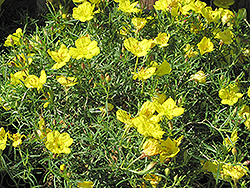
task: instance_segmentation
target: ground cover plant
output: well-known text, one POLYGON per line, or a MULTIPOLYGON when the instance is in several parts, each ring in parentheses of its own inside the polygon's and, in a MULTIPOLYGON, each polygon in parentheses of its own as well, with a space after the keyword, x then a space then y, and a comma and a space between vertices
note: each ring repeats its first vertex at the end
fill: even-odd
POLYGON ((149 13, 142 10, 139 3, 126 0, 106 1, 90 0, 73 0, 74 7, 70 6, 68 1, 47 1, 48 13, 44 16, 45 22, 43 26, 36 25, 35 31, 18 28, 5 39, 1 46, 1 87, 0 94, 1 114, 0 143, 1 185, 8 187, 163 187, 250 187, 249 172, 250 114, 249 105, 250 97, 249 58, 250 54, 249 37, 249 24, 246 19, 246 12, 244 8, 235 12, 228 9, 235 1, 214 0, 215 9, 198 0, 158 0, 149 13))

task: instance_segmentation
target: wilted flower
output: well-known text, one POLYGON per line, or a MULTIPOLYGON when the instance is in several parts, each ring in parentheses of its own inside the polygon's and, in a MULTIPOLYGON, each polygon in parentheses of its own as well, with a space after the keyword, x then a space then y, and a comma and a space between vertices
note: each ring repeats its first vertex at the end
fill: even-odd
POLYGON ((151 62, 151 66, 156 68, 156 69, 154 74, 161 77, 162 76, 166 74, 170 74, 171 70, 172 70, 170 64, 165 60, 161 63, 163 64, 158 65, 157 63, 153 61, 151 62))
POLYGON ((69 87, 69 86, 73 86, 79 82, 76 82, 77 80, 77 78, 73 77, 66 77, 62 75, 60 76, 56 76, 57 81, 64 86, 69 87))
POLYGON ((233 148, 231 147, 235 147, 235 145, 238 139, 237 131, 235 130, 234 130, 231 135, 230 140, 227 136, 223 142, 223 144, 227 149, 229 151, 233 148))
POLYGON ((193 50, 193 46, 192 48, 190 44, 187 44, 185 48, 184 49, 185 53, 186 52, 185 56, 189 58, 194 57, 196 57, 198 54, 198 52, 193 50))
POLYGON ((231 22, 230 21, 233 17, 233 12, 227 9, 223 9, 221 17, 221 22, 224 24, 229 23, 227 22, 231 22))
POLYGON ((27 55, 23 53, 20 53, 22 54, 15 56, 17 57, 13 57, 15 58, 7 64, 14 66, 21 68, 22 67, 24 67, 30 65, 33 60, 34 53, 28 54, 27 55))
POLYGON ((0 96, 0 105, 7 111, 11 109, 11 106, 10 108, 9 103, 2 98, 0 96))
POLYGON ((131 118, 131 114, 123 110, 119 110, 121 109, 117 110, 116 114, 116 118, 120 121, 124 123, 128 126, 133 126, 132 120, 131 118))
POLYGON ((44 119, 42 118, 41 117, 38 123, 39 126, 37 131, 36 131, 40 139, 44 142, 46 142, 47 138, 48 137, 46 137, 48 133, 52 131, 51 129, 47 128, 46 128, 44 119))
POLYGON ((204 72, 203 71, 199 71, 193 75, 192 74, 190 79, 193 80, 197 81, 197 82, 202 84, 205 83, 206 83, 206 77, 204 72))
POLYGON ((78 182, 77 185, 78 188, 93 188, 93 184, 94 185, 92 181, 86 181, 82 182, 78 182))
POLYGON ((232 43, 233 41, 232 39, 234 35, 230 29, 228 27, 226 30, 222 32, 221 30, 220 32, 216 34, 215 38, 219 39, 224 43, 228 45, 232 43))
POLYGON ((65 153, 67 154, 71 152, 71 151, 69 147, 73 142, 73 141, 72 137, 71 139, 68 133, 64 133, 60 134, 59 131, 52 131, 47 134, 47 139, 45 144, 46 148, 52 152, 52 153, 56 154, 65 153))
POLYGON ((149 173, 151 174, 145 174, 147 175, 143 178, 147 181, 150 181, 150 185, 151 184, 153 188, 156 188, 158 183, 161 181, 162 177, 154 174, 149 173))
POLYGON ((233 5, 235 3, 234 0, 214 0, 213 3, 217 6, 221 8, 229 8, 229 6, 233 5))
MULTIPOLYGON (((110 103, 107 104, 108 111, 111 111, 114 107, 115 106, 110 103)), ((100 107, 99 110, 100 108, 101 112, 106 112, 106 107, 100 107)))
POLYGON ((9 135, 9 138, 13 141, 12 146, 17 147, 21 145, 22 144, 22 140, 23 136, 25 138, 27 137, 24 135, 19 134, 21 133, 15 133, 17 134, 9 135))

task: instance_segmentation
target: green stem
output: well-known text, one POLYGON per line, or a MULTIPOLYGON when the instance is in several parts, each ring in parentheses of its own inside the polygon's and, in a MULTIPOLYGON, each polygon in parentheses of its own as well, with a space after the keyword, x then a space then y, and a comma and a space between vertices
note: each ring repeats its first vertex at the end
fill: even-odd
POLYGON ((137 65, 138 65, 138 61, 139 57, 137 56, 136 62, 134 70, 135 74, 136 73, 137 65))

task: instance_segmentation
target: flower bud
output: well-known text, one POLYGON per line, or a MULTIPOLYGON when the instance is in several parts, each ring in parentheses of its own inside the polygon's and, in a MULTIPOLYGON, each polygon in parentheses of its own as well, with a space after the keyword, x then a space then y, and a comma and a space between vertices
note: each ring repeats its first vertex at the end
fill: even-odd
POLYGON ((105 78, 102 73, 100 76, 101 80, 104 80, 105 78))
POLYGON ((233 156, 234 155, 238 154, 237 153, 237 151, 235 147, 232 149, 233 156))
POLYGON ((168 177, 170 173, 170 169, 168 167, 167 169, 166 167, 165 172, 166 177, 168 177))
POLYGON ((107 83, 111 81, 111 78, 108 74, 105 78, 105 79, 107 83))
POLYGON ((244 165, 246 166, 250 164, 250 160, 246 160, 248 161, 243 162, 243 166, 244 165))
POLYGON ((66 168, 65 164, 61 164, 63 165, 60 165, 60 171, 63 172, 66 168))

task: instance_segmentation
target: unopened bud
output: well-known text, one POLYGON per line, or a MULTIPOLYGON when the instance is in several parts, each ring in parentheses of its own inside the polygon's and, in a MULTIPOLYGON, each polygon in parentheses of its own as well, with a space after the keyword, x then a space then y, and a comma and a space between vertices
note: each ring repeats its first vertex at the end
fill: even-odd
POLYGON ((172 121, 170 121, 168 122, 169 128, 172 132, 173 128, 173 124, 172 121))
POLYGON ((235 147, 232 149, 233 156, 234 155, 238 154, 237 153, 237 151, 235 147))
POLYGON ((198 82, 198 83, 202 83, 202 84, 206 82, 206 77, 204 72, 203 71, 199 71, 193 75, 191 75, 191 80, 194 80, 198 82))
POLYGON ((168 177, 170 173, 170 169, 168 168, 166 168, 165 171, 165 176, 168 177))
POLYGON ((174 175, 174 181, 175 183, 178 179, 178 173, 175 177, 174 175))
POLYGON ((63 165, 60 165, 60 171, 63 172, 66 168, 65 164, 61 164, 63 165))
POLYGON ((111 78, 108 74, 105 78, 105 79, 107 83, 111 81, 111 78))
POLYGON ((243 166, 244 165, 246 166, 250 164, 250 160, 246 160, 248 161, 243 162, 243 166))
POLYGON ((81 63, 81 68, 83 69, 87 68, 86 67, 84 63, 81 63))
POLYGON ((103 75, 104 74, 101 74, 100 77, 103 81, 105 78, 103 75))

